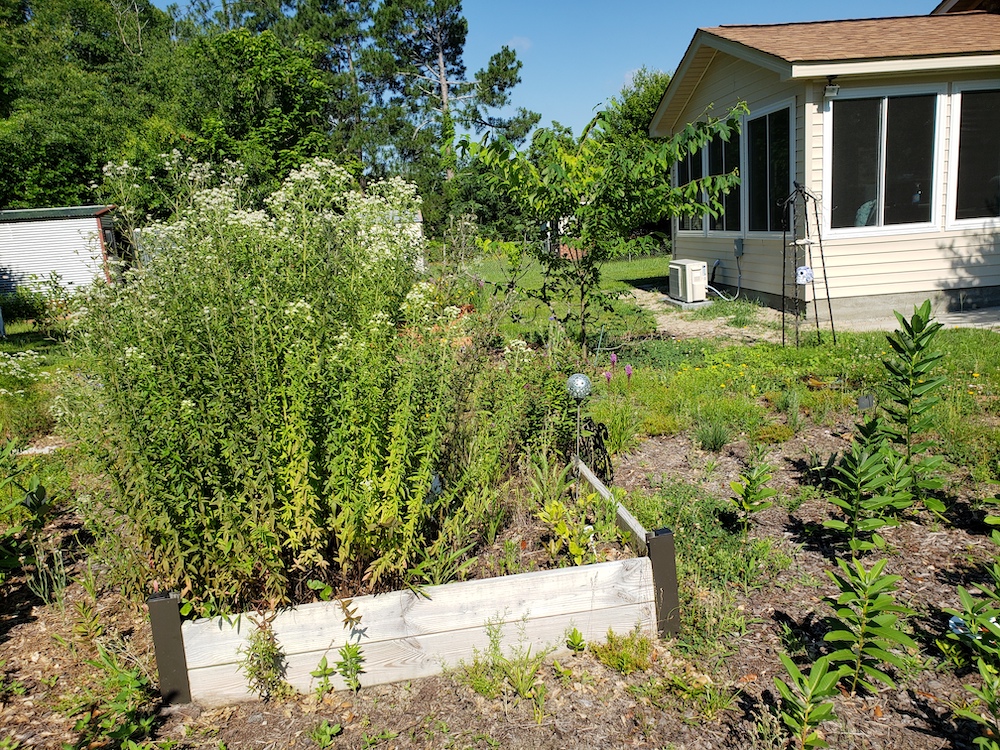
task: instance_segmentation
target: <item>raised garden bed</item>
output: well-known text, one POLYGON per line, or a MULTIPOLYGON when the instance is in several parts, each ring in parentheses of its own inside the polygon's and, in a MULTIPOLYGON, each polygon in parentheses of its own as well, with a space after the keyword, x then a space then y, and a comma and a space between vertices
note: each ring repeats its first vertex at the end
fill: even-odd
MULTIPOLYGON (((324 656, 332 665, 345 643, 360 643, 364 657, 361 685, 382 684, 431 676, 471 658, 489 645, 488 625, 499 625, 506 643, 518 643, 535 649, 563 645, 566 633, 576 627, 588 641, 605 637, 609 629, 621 634, 636 628, 650 634, 674 629, 676 620, 676 585, 672 535, 665 531, 649 534, 619 505, 618 523, 631 537, 635 547, 653 556, 427 587, 418 593, 410 590, 353 598, 349 605, 356 624, 345 626, 344 610, 338 601, 302 605, 275 613, 269 623, 285 657, 285 680, 298 691, 307 692, 316 686, 312 675, 324 656)), ((219 617, 179 623, 176 597, 150 600, 161 690, 166 700, 211 706, 255 699, 240 668, 251 634, 258 628, 251 616, 219 617)), ((603 494, 610 491, 581 463, 580 475, 603 494)), ((339 674, 331 680, 338 690, 346 687, 339 674)))

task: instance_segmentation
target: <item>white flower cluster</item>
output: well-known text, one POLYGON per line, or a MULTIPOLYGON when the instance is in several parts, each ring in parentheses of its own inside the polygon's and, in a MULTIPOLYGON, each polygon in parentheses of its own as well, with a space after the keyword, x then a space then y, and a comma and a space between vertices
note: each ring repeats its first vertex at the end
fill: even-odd
POLYGON ((504 360, 511 366, 516 367, 531 361, 534 357, 534 352, 524 340, 518 339, 514 339, 509 341, 503 352, 504 360))
POLYGON ((289 303, 285 308, 285 314, 294 320, 299 320, 306 323, 313 323, 313 317, 311 314, 312 308, 310 304, 302 299, 289 303))
POLYGON ((45 378, 49 375, 40 370, 43 363, 42 355, 31 350, 26 350, 21 352, 13 353, 0 352, 0 376, 10 378, 22 383, 36 382, 45 378))
POLYGON ((406 296, 401 306, 401 310, 408 320, 415 322, 426 321, 430 316, 437 302, 437 289, 433 283, 423 281, 414 284, 406 296))

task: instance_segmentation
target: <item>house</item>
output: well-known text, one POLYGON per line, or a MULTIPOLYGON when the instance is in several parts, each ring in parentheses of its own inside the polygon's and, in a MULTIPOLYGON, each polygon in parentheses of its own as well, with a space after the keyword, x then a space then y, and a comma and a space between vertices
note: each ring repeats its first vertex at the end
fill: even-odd
POLYGON ((834 314, 904 310, 929 297, 937 310, 953 310, 1000 303, 1000 59, 1000 15, 979 10, 995 0, 946 0, 929 15, 770 25, 735 25, 697 30, 662 99, 648 130, 652 136, 668 136, 710 114, 718 117, 743 100, 750 106, 737 139, 712 144, 676 168, 678 182, 740 168, 741 187, 724 198, 725 214, 687 217, 674 222, 674 256, 706 262, 715 273, 714 286, 747 294, 779 308, 791 298, 808 313, 813 305, 825 313, 828 298, 834 314), (783 210, 796 185, 801 186, 799 214, 783 210), (814 272, 815 283, 798 284, 809 276, 795 275, 803 267, 814 272))
POLYGON ((108 260, 114 249, 114 236, 111 213, 114 206, 96 205, 55 208, 6 210, 0 211, 0 293, 11 293, 20 285, 30 284, 34 280, 47 280, 53 272, 59 275, 61 285, 76 287, 88 285, 96 278, 111 279, 108 260))

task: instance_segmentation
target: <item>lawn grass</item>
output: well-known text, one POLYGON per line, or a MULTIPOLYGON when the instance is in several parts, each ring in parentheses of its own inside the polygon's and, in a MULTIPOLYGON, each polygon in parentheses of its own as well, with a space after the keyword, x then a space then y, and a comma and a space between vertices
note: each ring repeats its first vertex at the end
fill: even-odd
MULTIPOLYGON (((590 348, 596 348, 647 335, 655 331, 655 321, 652 315, 625 298, 633 288, 643 286, 664 286, 668 277, 670 256, 656 256, 607 262, 602 269, 602 290, 611 296, 610 310, 601 310, 591 327, 590 348)), ((541 266, 536 260, 528 260, 518 278, 519 289, 526 290, 515 304, 510 318, 501 324, 501 333, 507 339, 521 339, 537 346, 545 345, 552 332, 552 314, 562 318, 568 311, 567 303, 563 301, 554 304, 554 311, 534 297, 531 292, 540 290, 544 282, 541 266)), ((505 287, 509 280, 509 269, 502 259, 482 257, 470 264, 468 272, 484 281, 488 288, 505 287)), ((569 335, 576 336, 572 330, 569 335)))
POLYGON ((0 341, 0 439, 26 442, 45 435, 54 428, 54 420, 50 410, 55 388, 52 382, 57 372, 71 363, 72 358, 64 342, 46 336, 29 323, 19 322, 7 326, 7 338, 0 341))

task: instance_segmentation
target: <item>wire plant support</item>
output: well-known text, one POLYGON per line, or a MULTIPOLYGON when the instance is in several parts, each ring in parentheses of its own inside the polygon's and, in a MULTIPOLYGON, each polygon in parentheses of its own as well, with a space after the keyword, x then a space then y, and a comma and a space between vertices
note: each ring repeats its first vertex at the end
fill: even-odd
POLYGON ((795 345, 800 347, 800 324, 806 309, 805 289, 810 288, 818 343, 822 343, 822 333, 820 329, 819 310, 820 297, 818 293, 814 258, 819 257, 819 271, 822 276, 823 292, 826 300, 832 338, 836 345, 836 336, 822 239, 818 199, 810 190, 797 182, 793 182, 794 189, 783 204, 785 215, 782 243, 782 346, 786 344, 788 310, 789 300, 794 303, 792 312, 795 323, 795 345), (789 283, 794 293, 790 296, 788 289, 789 283), (813 218, 810 222, 810 209, 813 218))

